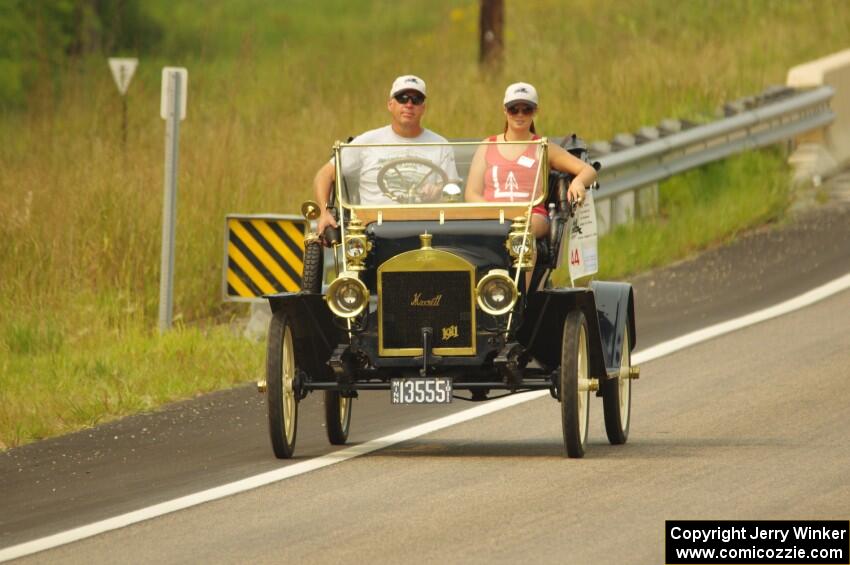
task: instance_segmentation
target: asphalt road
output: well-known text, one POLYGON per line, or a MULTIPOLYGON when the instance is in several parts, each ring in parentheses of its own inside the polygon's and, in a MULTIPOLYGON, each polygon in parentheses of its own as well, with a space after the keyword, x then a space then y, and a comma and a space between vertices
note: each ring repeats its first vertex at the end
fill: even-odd
MULTIPOLYGON (((660 562, 664 518, 846 518, 850 489, 841 479, 850 459, 840 435, 849 423, 846 313, 850 298, 845 294, 799 312, 726 336, 645 365, 635 389, 633 431, 627 446, 608 447, 600 421, 601 403, 594 402, 589 455, 582 461, 563 460, 557 406, 550 398, 534 401, 327 469, 34 556, 33 560, 104 561, 122 560, 327 561, 357 556, 384 561, 415 560, 548 560, 660 562)), ((9 451, 0 456, 0 548, 286 465, 273 459, 268 444, 263 400, 249 386, 170 406, 162 412, 129 418, 103 427, 9 451)), ((761 230, 697 258, 635 279, 639 349, 702 326, 775 303, 850 271, 850 208, 835 206, 804 215, 788 225, 761 230)), ((352 440, 359 443, 447 413, 444 408, 416 409, 391 407, 383 394, 364 395, 355 405, 352 440)), ((319 396, 303 404, 297 453, 300 461, 330 451, 321 425, 319 396)), ((469 407, 456 402, 449 411, 469 407)))

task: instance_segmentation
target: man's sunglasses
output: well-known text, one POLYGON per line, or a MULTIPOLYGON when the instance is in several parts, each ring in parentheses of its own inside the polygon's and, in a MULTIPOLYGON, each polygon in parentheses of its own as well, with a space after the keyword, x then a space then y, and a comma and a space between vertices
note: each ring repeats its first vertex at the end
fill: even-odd
POLYGON ((416 106, 422 105, 425 100, 425 96, 420 94, 415 94, 401 93, 394 96, 395 100, 399 103, 403 105, 407 104, 409 102, 416 106))
POLYGON ((515 105, 507 108, 507 112, 511 115, 516 115, 520 113, 524 115, 531 115, 535 112, 535 108, 530 106, 520 105, 515 105))

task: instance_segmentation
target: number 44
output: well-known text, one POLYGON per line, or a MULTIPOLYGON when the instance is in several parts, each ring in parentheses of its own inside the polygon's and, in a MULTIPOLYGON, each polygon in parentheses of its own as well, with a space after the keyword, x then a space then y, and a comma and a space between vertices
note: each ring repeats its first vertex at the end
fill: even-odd
POLYGON ((570 256, 570 264, 573 265, 579 265, 581 262, 580 254, 578 249, 575 249, 571 251, 570 256))

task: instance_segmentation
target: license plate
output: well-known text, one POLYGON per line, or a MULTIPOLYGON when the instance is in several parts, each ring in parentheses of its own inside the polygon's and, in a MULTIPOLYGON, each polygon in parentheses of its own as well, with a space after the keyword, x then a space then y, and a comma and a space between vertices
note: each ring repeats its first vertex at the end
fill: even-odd
POLYGON ((452 379, 447 377, 434 377, 430 378, 403 378, 391 380, 391 400, 393 404, 428 404, 451 403, 452 399, 452 379))

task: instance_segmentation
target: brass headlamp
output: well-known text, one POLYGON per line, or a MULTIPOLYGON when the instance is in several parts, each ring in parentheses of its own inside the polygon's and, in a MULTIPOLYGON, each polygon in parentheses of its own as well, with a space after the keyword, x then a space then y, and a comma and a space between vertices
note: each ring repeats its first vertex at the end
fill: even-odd
POLYGON ((359 280, 357 271, 342 272, 328 287, 325 299, 331 311, 342 318, 353 318, 360 314, 368 306, 369 292, 365 284, 359 280))
MULTIPOLYGON (((320 207, 316 201, 308 200, 301 204, 301 213, 307 220, 311 222, 319 218, 321 211, 320 207)), ((305 235, 304 240, 305 246, 319 240, 320 236, 317 232, 310 231, 305 235)))
POLYGON ((365 269, 365 261, 368 254, 372 247, 372 243, 368 239, 365 234, 365 228, 359 219, 352 218, 346 227, 346 234, 344 238, 344 246, 348 269, 352 271, 361 271, 365 269))
POLYGON ((511 226, 511 230, 506 241, 506 247, 509 253, 514 260, 513 267, 525 270, 532 268, 534 263, 534 259, 536 254, 536 243, 532 234, 530 233, 527 219, 523 216, 514 218, 511 226))
POLYGON ((479 307, 485 312, 494 316, 509 313, 518 299, 518 291, 516 286, 506 270, 500 269, 491 269, 479 282, 476 288, 476 296, 479 307))

